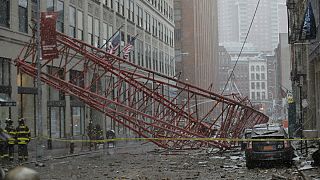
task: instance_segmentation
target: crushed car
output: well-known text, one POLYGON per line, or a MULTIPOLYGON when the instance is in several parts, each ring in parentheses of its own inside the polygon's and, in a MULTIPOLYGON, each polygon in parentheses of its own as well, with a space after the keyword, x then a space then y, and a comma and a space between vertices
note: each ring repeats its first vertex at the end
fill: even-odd
POLYGON ((251 136, 251 141, 248 141, 246 146, 245 153, 246 165, 248 169, 254 168, 258 164, 256 163, 261 163, 269 161, 280 162, 290 167, 292 165, 292 161, 294 154, 294 150, 291 144, 288 140, 288 134, 281 125, 275 124, 261 124, 256 126, 252 129, 251 136))
POLYGON ((241 150, 245 150, 245 149, 247 145, 247 140, 245 139, 250 139, 251 137, 252 129, 245 129, 242 137, 241 148, 241 150))

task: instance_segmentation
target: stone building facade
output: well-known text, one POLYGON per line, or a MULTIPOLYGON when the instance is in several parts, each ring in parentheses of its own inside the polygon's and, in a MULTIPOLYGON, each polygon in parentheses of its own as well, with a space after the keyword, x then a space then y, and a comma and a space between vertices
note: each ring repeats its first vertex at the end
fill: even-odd
MULTIPOLYGON (((126 136, 131 133, 121 126, 117 124, 100 113, 95 113, 91 108, 74 98, 64 94, 46 85, 42 86, 42 101, 43 107, 37 107, 36 99, 37 93, 35 80, 26 75, 19 73, 17 69, 12 63, 17 56, 24 44, 28 41, 32 34, 32 21, 36 16, 37 1, 33 0, 0 0, 0 7, 0 97, 3 102, 0 108, 0 119, 3 123, 4 118, 11 118, 16 125, 18 118, 23 117, 27 119, 27 125, 31 128, 32 136, 36 136, 36 108, 42 108, 42 111, 44 135, 54 138, 66 138, 73 137, 80 138, 86 134, 86 127, 89 119, 94 119, 94 123, 100 124, 104 130, 109 129, 115 129, 119 136, 126 136)), ((121 32, 122 36, 121 43, 122 48, 133 37, 138 34, 138 37, 135 42, 135 47, 130 56, 130 61, 149 69, 170 76, 175 75, 175 64, 171 61, 174 56, 174 21, 173 0, 94 0, 40 0, 41 11, 58 11, 57 30, 70 36, 84 41, 94 46, 98 47, 105 43, 122 25, 121 32)), ((75 66, 75 71, 66 76, 70 78, 77 73, 77 69, 75 66)), ((56 67, 48 67, 48 71, 52 70, 56 67)))

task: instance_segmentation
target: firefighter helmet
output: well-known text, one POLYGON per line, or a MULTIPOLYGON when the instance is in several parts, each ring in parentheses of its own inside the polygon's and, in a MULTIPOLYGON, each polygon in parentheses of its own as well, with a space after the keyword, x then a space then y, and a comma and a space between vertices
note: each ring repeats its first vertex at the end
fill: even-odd
POLYGON ((14 122, 9 118, 7 118, 5 122, 7 124, 12 124, 14 122))
POLYGON ((24 124, 25 122, 25 118, 20 118, 18 122, 20 123, 18 124, 24 124))

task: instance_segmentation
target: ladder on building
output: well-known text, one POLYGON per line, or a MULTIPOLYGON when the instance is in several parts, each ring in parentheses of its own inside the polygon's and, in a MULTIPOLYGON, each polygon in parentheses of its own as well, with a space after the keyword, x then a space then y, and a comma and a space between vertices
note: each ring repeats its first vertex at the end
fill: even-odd
MULTIPOLYGON (((243 130, 256 124, 268 122, 268 117, 244 102, 236 98, 222 96, 218 94, 180 81, 176 79, 137 65, 129 61, 108 53, 104 50, 95 47, 56 31, 53 28, 50 34, 55 34, 51 38, 56 45, 58 58, 42 58, 41 75, 41 81, 52 87, 71 96, 75 97, 119 123, 145 138, 163 148, 182 149, 205 147, 211 146, 221 148, 229 148, 234 144, 229 141, 201 139, 202 138, 239 138, 243 130), (52 70, 48 71, 48 66, 56 67, 52 70)), ((33 36, 30 41, 22 50, 15 63, 19 71, 35 78, 37 74, 36 59, 36 41, 33 36)), ((42 33, 42 41, 49 36, 42 33)))

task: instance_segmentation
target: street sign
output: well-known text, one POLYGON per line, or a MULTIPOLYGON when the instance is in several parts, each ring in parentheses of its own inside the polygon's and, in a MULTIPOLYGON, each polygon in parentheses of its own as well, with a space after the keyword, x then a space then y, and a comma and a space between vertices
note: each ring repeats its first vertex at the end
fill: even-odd
POLYGON ((16 102, 12 101, 8 101, 2 102, 0 100, 0 106, 16 106, 16 102))

